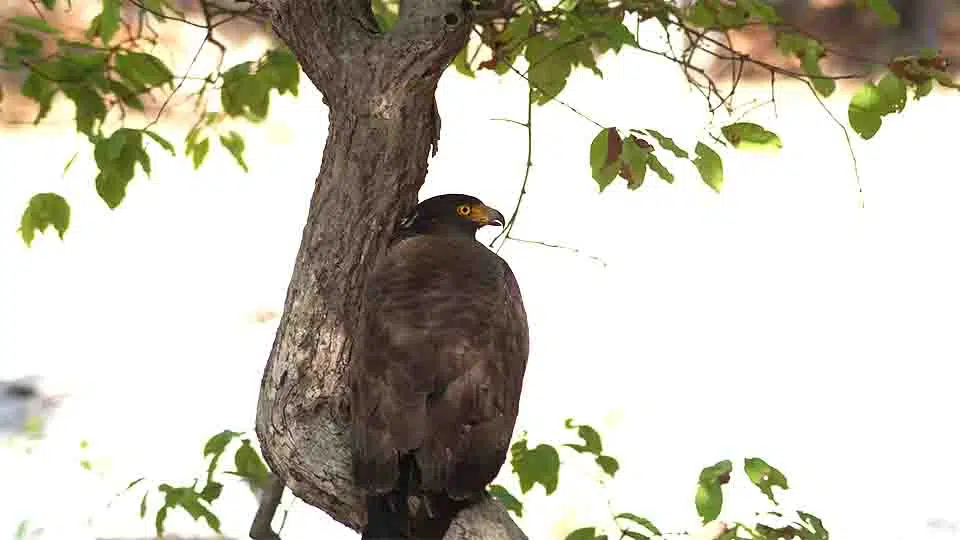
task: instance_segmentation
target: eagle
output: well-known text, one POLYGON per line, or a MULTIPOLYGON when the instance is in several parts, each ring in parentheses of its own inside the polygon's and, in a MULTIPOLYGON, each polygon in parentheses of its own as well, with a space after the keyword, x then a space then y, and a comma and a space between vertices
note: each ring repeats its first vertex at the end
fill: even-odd
POLYGON ((362 532, 362 540, 396 539, 441 540, 457 512, 486 498, 486 489, 505 461, 516 419, 529 349, 527 318, 517 280, 508 264, 474 237, 483 226, 504 226, 504 215, 468 194, 446 194, 424 200, 399 224, 399 230, 363 286, 357 330, 353 340, 349 385, 353 478, 366 497, 367 522, 362 532))

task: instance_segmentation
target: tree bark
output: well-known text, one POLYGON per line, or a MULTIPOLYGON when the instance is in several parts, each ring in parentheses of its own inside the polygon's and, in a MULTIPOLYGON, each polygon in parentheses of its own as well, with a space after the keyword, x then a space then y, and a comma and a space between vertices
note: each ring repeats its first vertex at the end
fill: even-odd
MULTIPOLYGON (((402 0, 398 22, 388 34, 379 33, 367 0, 256 0, 257 7, 267 13, 277 34, 297 56, 306 75, 319 88, 329 108, 329 134, 276 338, 264 372, 257 411, 256 430, 266 462, 295 495, 355 530, 365 523, 365 506, 351 476, 345 376, 350 356, 350 336, 358 320, 360 285, 381 256, 398 220, 413 208, 427 171, 427 160, 438 139, 439 123, 434 96, 439 77, 466 41, 472 24, 462 0, 402 0)), ((445 538, 525 539, 500 504, 492 501, 460 514, 445 538)))

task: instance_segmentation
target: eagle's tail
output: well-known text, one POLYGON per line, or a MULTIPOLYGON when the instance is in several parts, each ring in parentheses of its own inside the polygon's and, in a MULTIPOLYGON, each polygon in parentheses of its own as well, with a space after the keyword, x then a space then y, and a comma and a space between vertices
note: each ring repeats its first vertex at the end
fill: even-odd
POLYGON ((361 540, 441 540, 458 512, 471 504, 471 501, 454 499, 443 493, 424 493, 419 490, 419 471, 412 455, 407 455, 400 459, 400 480, 398 489, 383 494, 367 496, 367 523, 362 532, 361 540))

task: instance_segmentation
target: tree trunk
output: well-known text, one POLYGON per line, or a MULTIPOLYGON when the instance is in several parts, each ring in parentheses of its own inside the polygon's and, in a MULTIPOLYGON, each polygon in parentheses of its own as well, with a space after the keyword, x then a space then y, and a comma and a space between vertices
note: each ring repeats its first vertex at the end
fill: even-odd
MULTIPOLYGON (((384 250, 398 220, 413 208, 427 171, 427 159, 438 138, 439 125, 434 96, 439 77, 467 39, 471 24, 462 0, 408 0, 401 2, 400 18, 389 34, 379 34, 367 0, 257 0, 257 6, 268 13, 276 32, 298 57, 305 74, 317 85, 329 107, 329 133, 277 335, 263 375, 255 425, 265 460, 295 495, 355 530, 365 522, 365 509, 351 476, 345 376, 350 356, 350 337, 358 319, 360 286, 384 250)), ((489 502, 461 513, 445 538, 515 539, 524 537, 499 503, 489 502)))

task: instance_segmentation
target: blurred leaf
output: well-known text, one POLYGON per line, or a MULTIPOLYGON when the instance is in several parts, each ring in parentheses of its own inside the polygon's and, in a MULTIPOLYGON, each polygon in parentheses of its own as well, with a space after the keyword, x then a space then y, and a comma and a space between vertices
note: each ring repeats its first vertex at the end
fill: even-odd
POLYGON ((547 495, 553 494, 557 487, 560 462, 558 453, 554 447, 543 443, 532 449, 527 448, 525 440, 520 440, 511 447, 511 464, 514 472, 518 477, 522 493, 527 493, 537 483, 542 485, 547 495))
POLYGON ((661 179, 672 184, 674 181, 674 175, 667 169, 666 169, 653 153, 650 153, 647 159, 647 166, 655 172, 656 172, 661 179))
POLYGON ((906 105, 907 99, 907 87, 905 81, 889 71, 877 84, 877 88, 883 100, 883 104, 879 112, 883 115, 902 112, 906 105))
POLYGON ((117 72, 137 93, 141 93, 151 88, 158 87, 173 81, 173 74, 161 60, 151 54, 128 51, 122 51, 117 54, 115 61, 115 68, 117 72))
POLYGON ((248 167, 243 158, 243 154, 245 147, 245 143, 241 135, 234 131, 230 131, 226 136, 220 136, 220 142, 230 153, 245 172, 249 172, 248 167))
POLYGON ((599 455, 602 451, 602 441, 598 432, 592 427, 588 425, 579 425, 572 422, 572 419, 567 419, 564 426, 569 429, 576 429, 579 437, 583 440, 584 445, 565 445, 578 451, 591 453, 599 455))
POLYGON ((44 20, 38 17, 32 16, 25 16, 21 15, 12 17, 7 20, 8 23, 27 29, 36 31, 47 34, 55 35, 59 35, 62 31, 52 26, 44 20))
MULTIPOLYGON (((643 183, 649 158, 651 155, 650 146, 642 147, 639 140, 635 136, 631 135, 624 142, 622 148, 622 162, 620 175, 625 178, 629 189, 638 189, 643 183)), ((594 453, 599 453, 599 449, 594 453)))
POLYGON ((502 503, 507 510, 512 512, 519 518, 523 517, 523 504, 505 488, 502 486, 497 484, 489 485, 488 493, 502 503))
POLYGON ((223 485, 217 482, 208 482, 204 487, 200 494, 200 498, 206 501, 211 503, 219 497, 222 491, 223 485))
POLYGON ((289 91, 294 97, 298 95, 299 78, 300 72, 299 65, 293 53, 286 49, 274 49, 266 52, 261 62, 256 75, 266 81, 268 87, 276 89, 281 96, 289 91))
POLYGON ((144 493, 143 497, 141 499, 139 509, 139 515, 142 520, 145 517, 147 509, 147 502, 149 494, 149 491, 144 493))
POLYGON ((823 97, 829 97, 836 90, 836 82, 832 79, 826 77, 819 64, 819 60, 824 54, 822 46, 812 41, 804 53, 802 60, 802 66, 806 74, 810 77, 811 83, 816 91, 823 97))
POLYGON ((781 149, 783 145, 779 136, 757 124, 748 122, 738 122, 721 127, 722 134, 735 148, 745 150, 777 150, 781 149))
POLYGON ((476 75, 469 62, 468 54, 469 44, 468 42, 459 52, 455 58, 453 64, 458 73, 471 78, 475 78, 476 75))
POLYGON ((24 81, 21 87, 21 95, 32 99, 39 104, 39 109, 34 122, 36 124, 46 116, 52 106, 52 101, 58 90, 58 89, 49 79, 34 71, 31 71, 24 81))
POLYGON ((719 516, 722 508, 723 500, 722 485, 728 483, 732 468, 732 462, 728 460, 723 460, 711 466, 705 467, 700 474, 695 500, 697 511, 704 524, 714 520, 719 516))
POLYGON ((30 246, 35 236, 35 231, 44 232, 49 226, 53 226, 62 240, 70 222, 70 207, 63 197, 55 193, 40 193, 32 196, 21 218, 21 224, 18 230, 27 246, 30 246))
POLYGON ((695 499, 696 509, 704 524, 714 520, 718 517, 722 508, 723 496, 720 484, 699 484, 698 486, 695 499))
POLYGON ((48 10, 52 10, 55 8, 56 0, 40 0, 41 4, 48 10))
POLYGON ((61 84, 62 91, 74 104, 76 108, 76 124, 78 132, 89 135, 94 134, 94 128, 100 125, 106 117, 107 111, 103 98, 97 90, 91 86, 84 84, 61 84))
POLYGON ((830 535, 823 525, 822 520, 815 515, 800 511, 796 511, 801 519, 802 524, 806 526, 814 534, 809 540, 829 540, 830 535))
POLYGON ((650 536, 628 529, 622 530, 622 538, 629 538, 635 540, 650 540, 650 536))
POLYGON ((123 491, 127 491, 134 487, 140 483, 145 480, 145 477, 140 477, 130 482, 127 486, 123 491))
POLYGON ((119 28, 122 16, 120 10, 120 0, 102 0, 102 11, 100 15, 99 26, 99 34, 103 43, 106 44, 111 41, 115 33, 119 28))
POLYGON ((129 87, 124 83, 110 78, 107 82, 109 91, 119 98, 124 105, 131 107, 139 111, 143 111, 145 108, 136 91, 129 87))
POLYGON ((168 507, 163 505, 157 512, 155 518, 155 527, 158 539, 164 537, 164 526, 167 515, 168 507))
POLYGON ((203 455, 205 457, 212 454, 222 454, 227 446, 233 439, 242 435, 242 433, 236 432, 229 430, 225 430, 209 438, 204 446, 203 455))
POLYGON ((882 23, 891 26, 900 26, 900 17, 898 13, 890 3, 889 0, 869 0, 868 5, 873 12, 877 14, 882 23))
POLYGON ((778 14, 774 6, 762 0, 737 0, 737 4, 747 10, 751 16, 759 20, 768 24, 776 24, 782 22, 781 18, 778 14))
POLYGON ((645 528, 656 536, 662 536, 662 534, 658 528, 648 519, 632 513, 625 513, 616 514, 615 519, 622 519, 629 520, 645 528))
POLYGON ((606 540, 607 536, 603 535, 597 536, 595 527, 585 527, 573 531, 566 536, 564 540, 606 540))
POLYGON ((602 191, 611 183, 619 171, 619 159, 623 144, 620 136, 615 128, 607 128, 600 131, 593 140, 590 147, 590 162, 593 176, 602 191))
POLYGON ((677 146, 672 139, 663 135, 658 131, 651 129, 646 129, 645 131, 655 138, 660 146, 674 154, 677 158, 686 159, 690 156, 686 151, 677 146))
POLYGON ((248 480, 255 486, 259 488, 263 487, 269 478, 269 472, 261 459, 250 443, 250 439, 244 439, 240 448, 236 451, 234 459, 236 470, 230 473, 243 477, 248 480))
POLYGON ((125 196, 127 184, 133 179, 135 172, 135 165, 139 163, 146 174, 150 174, 150 160, 142 145, 142 131, 126 128, 120 128, 107 138, 102 138, 97 141, 94 148, 94 157, 100 171, 95 181, 98 194, 111 209, 116 208, 125 196))
POLYGON ((563 43, 552 40, 543 35, 535 35, 527 41, 524 53, 529 66, 527 77, 533 87, 533 92, 535 103, 542 105, 550 101, 562 91, 572 70, 571 54, 573 51, 563 43))
POLYGON ((848 109, 848 116, 849 122, 854 131, 864 139, 869 140, 875 135, 882 125, 881 112, 884 108, 884 101, 882 95, 874 84, 867 82, 851 99, 848 109))
POLYGON ((744 465, 744 469, 753 484, 757 486, 774 504, 778 504, 772 492, 772 487, 776 486, 782 489, 788 489, 787 481, 783 474, 777 469, 769 465, 762 458, 747 458, 744 465))
POLYGON ((611 456, 607 455, 600 455, 596 457, 595 461, 608 476, 614 477, 619 468, 619 464, 617 460, 611 456))
POLYGON ((163 149, 168 151, 171 155, 175 156, 176 152, 174 146, 170 142, 151 130, 144 130, 144 133, 160 145, 163 149))
POLYGON ((696 157, 693 162, 705 183, 717 192, 719 192, 723 184, 723 170, 722 161, 719 155, 713 150, 705 144, 698 142, 695 148, 696 157))

